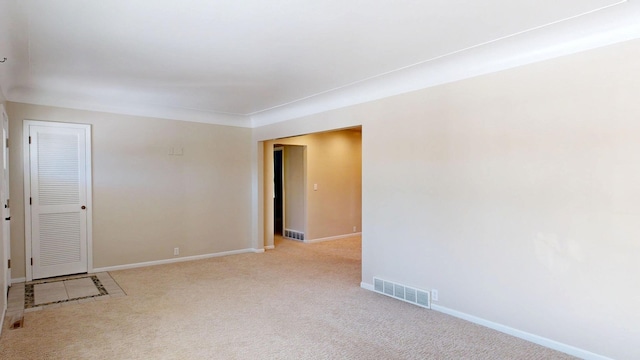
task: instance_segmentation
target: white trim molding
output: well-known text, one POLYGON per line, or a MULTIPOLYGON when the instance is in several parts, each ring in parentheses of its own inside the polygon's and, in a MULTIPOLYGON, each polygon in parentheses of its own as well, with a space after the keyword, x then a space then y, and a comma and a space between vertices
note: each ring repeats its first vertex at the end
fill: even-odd
POLYGON ((640 5, 626 0, 621 0, 600 8, 513 34, 461 49, 381 74, 283 104, 249 114, 254 128, 354 105, 487 74, 496 72, 635 39, 640 38, 640 24, 637 20, 637 15, 640 11, 640 5))
MULTIPOLYGON (((640 38, 640 24, 637 20, 640 9, 638 2, 625 0, 612 0, 601 7, 517 32, 415 62, 406 66, 302 97, 249 113, 222 112, 209 109, 197 109, 149 103, 143 104, 120 98, 111 100, 81 91, 69 92, 41 88, 37 89, 21 84, 12 87, 2 83, 6 99, 10 101, 94 111, 232 126, 254 128, 387 97, 412 91, 571 54, 634 39, 640 38)), ((122 92, 121 88, 112 88, 103 90, 109 92, 122 92)))
POLYGON ((362 281, 360 285, 362 289, 368 290, 374 292, 374 286, 371 284, 363 282, 362 281))
POLYGON ((549 348, 586 360, 611 360, 613 359, 597 354, 550 339, 513 328, 468 314, 441 306, 432 304, 431 309, 443 313, 493 329, 528 341, 549 348))
POLYGON ((248 128, 252 126, 251 117, 241 114, 224 113, 208 110, 191 109, 159 105, 139 104, 110 101, 93 97, 89 95, 75 94, 64 94, 53 91, 37 90, 26 88, 13 88, 7 95, 7 101, 18 102, 46 106, 63 107, 73 109, 143 117, 151 117, 163 119, 203 123, 248 128))
POLYGON ((320 242, 337 240, 351 237, 356 236, 361 236, 362 234, 361 232, 357 232, 355 233, 351 233, 347 234, 328 237, 314 239, 306 240, 302 241, 305 243, 315 243, 320 242))
POLYGON ((144 267, 160 265, 205 259, 247 253, 261 253, 265 251, 262 249, 247 248, 245 249, 198 255, 183 257, 136 263, 103 267, 92 269, 92 273, 130 269, 144 267))
POLYGON ((8 298, 6 302, 5 300, 5 305, 2 311, 2 316, 0 319, 0 336, 2 335, 2 331, 4 328, 4 321, 6 314, 6 312, 8 304, 8 298))
MULTIPOLYGON (((601 355, 547 338, 520 330, 502 324, 496 323, 476 316, 431 303, 431 310, 437 311, 458 318, 504 333, 548 348, 552 349, 586 360, 613 360, 611 358, 601 355)), ((372 284, 361 282, 361 288, 371 291, 375 291, 372 284)))
POLYGON ((11 284, 20 283, 26 282, 26 278, 25 277, 22 277, 18 278, 12 278, 11 280, 11 284))
POLYGON ((92 176, 93 171, 92 166, 92 140, 93 126, 90 124, 54 121, 46 121, 23 119, 23 137, 22 141, 23 161, 23 189, 24 203, 25 259, 26 277, 27 281, 33 280, 33 261, 29 266, 30 260, 33 260, 32 245, 32 208, 29 206, 31 197, 31 150, 30 146, 31 142, 30 126, 79 129, 84 131, 84 137, 85 165, 86 171, 84 180, 86 193, 84 201, 86 218, 86 266, 87 272, 91 272, 93 265, 93 245, 92 228, 93 218, 92 189, 93 187, 92 176))

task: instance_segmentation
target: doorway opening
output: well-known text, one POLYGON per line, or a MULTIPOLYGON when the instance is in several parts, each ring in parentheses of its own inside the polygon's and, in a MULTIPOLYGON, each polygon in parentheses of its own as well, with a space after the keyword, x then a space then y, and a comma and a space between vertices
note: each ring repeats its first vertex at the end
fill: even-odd
POLYGON ((283 160, 284 146, 276 145, 273 151, 274 177, 274 235, 284 235, 284 184, 283 180, 284 174, 283 160))
POLYGON ((358 127, 270 140, 262 142, 264 154, 264 187, 264 249, 272 249, 275 245, 274 239, 279 236, 308 243, 357 236, 361 234, 362 191, 362 127, 358 127))

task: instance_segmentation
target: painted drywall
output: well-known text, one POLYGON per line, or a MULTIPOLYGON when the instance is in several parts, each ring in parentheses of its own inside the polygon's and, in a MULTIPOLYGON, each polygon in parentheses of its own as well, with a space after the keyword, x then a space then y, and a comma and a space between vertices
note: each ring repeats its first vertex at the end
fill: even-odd
POLYGON ((640 359, 637 341, 640 337, 640 287, 637 282, 640 271, 640 117, 640 41, 636 40, 372 102, 254 129, 254 142, 362 124, 363 283, 371 285, 373 275, 423 289, 439 289, 439 301, 434 304, 585 350, 585 357, 595 354, 617 359, 640 359))
POLYGON ((305 198, 306 194, 305 171, 305 146, 285 145, 283 150, 284 160, 284 177, 285 197, 284 201, 285 219, 285 229, 294 230, 305 234, 306 213, 305 198))
MULTIPOLYGON (((173 258, 173 248, 180 247, 180 256, 191 256, 251 248, 250 182, 251 176, 250 148, 251 129, 149 118, 127 116, 7 102, 11 125, 11 138, 22 139, 22 123, 24 119, 92 124, 93 186, 93 265, 97 268, 173 258), (171 148, 183 148, 183 156, 168 155, 171 148)), ((10 158, 12 213, 12 258, 15 264, 13 278, 25 277, 25 262, 22 146, 16 140, 10 158)))
POLYGON ((361 153, 361 131, 345 130, 334 133, 325 133, 310 135, 301 140, 306 141, 307 153, 307 164, 313 163, 313 166, 309 165, 307 170, 308 224, 309 239, 314 240, 349 234, 361 229, 362 192, 361 153), (316 183, 318 190, 313 190, 316 183))
MULTIPOLYGON (((307 199, 306 211, 307 219, 305 240, 318 240, 353 233, 353 226, 358 233, 362 226, 362 156, 361 152, 362 144, 362 135, 360 130, 350 129, 292 137, 264 142, 264 179, 271 179, 273 175, 273 165, 269 157, 274 144, 305 146, 306 155, 306 189, 307 199), (317 190, 314 190, 314 184, 318 184, 317 190)), ((264 237, 266 246, 272 244, 269 232, 273 233, 273 228, 269 220, 265 220, 265 227, 264 237)), ((264 215, 266 219, 272 219, 272 206, 265 197, 264 215)), ((264 182, 265 194, 272 194, 272 181, 264 182)))

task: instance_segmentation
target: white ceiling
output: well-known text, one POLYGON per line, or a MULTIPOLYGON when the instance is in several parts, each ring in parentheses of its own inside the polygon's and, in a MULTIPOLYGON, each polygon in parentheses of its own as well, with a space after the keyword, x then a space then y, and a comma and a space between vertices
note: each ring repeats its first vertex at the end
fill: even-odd
POLYGON ((255 126, 365 101, 628 39, 639 37, 640 10, 635 1, 605 0, 393 0, 90 0, 0 0, 0 60, 6 56, 8 61, 0 65, 0 85, 6 98, 13 101, 244 126, 255 126))

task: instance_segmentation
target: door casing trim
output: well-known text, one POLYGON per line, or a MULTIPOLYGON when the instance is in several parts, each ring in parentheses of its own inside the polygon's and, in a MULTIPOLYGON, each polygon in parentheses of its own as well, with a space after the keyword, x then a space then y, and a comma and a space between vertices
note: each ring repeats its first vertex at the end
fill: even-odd
POLYGON ((32 268, 30 262, 32 255, 31 243, 32 239, 31 234, 31 220, 30 207, 27 205, 31 196, 30 190, 31 186, 30 169, 29 126, 48 126, 70 128, 80 128, 86 130, 85 134, 86 154, 85 160, 86 166, 86 178, 87 182, 86 187, 86 204, 87 224, 86 228, 87 232, 87 272, 93 272, 92 222, 92 166, 91 162, 92 156, 91 152, 92 146, 91 142, 92 134, 92 129, 90 124, 69 123, 62 122, 42 121, 24 119, 23 124, 23 155, 24 203, 25 255, 26 281, 33 280, 32 268))

